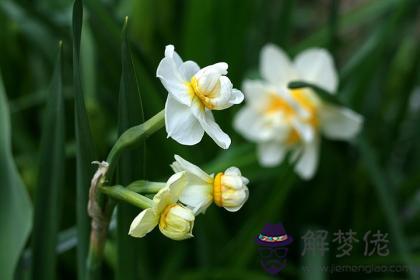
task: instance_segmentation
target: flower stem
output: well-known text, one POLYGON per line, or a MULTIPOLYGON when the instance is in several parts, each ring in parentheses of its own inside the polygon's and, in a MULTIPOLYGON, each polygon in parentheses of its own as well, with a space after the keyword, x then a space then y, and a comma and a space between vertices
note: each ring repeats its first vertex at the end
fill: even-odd
POLYGON ((133 205, 142 209, 150 208, 152 205, 152 200, 131 190, 119 185, 118 185, 110 187, 100 186, 99 189, 101 192, 115 199, 129 203, 133 205))
POLYGON ((143 141, 148 137, 160 129, 164 127, 164 118, 165 114, 163 110, 142 124, 132 127, 127 130, 119 137, 108 155, 107 160, 109 164, 109 169, 107 174, 107 178, 111 178, 115 169, 115 166, 121 153, 129 148, 135 146, 143 141))
POLYGON ((127 189, 137 193, 157 193, 158 191, 166 186, 166 183, 160 182, 152 182, 143 180, 139 180, 131 183, 127 186, 127 189))
MULTIPOLYGON (((115 207, 115 201, 106 196, 101 191, 97 191, 101 188, 101 182, 106 181, 111 181, 120 155, 125 151, 139 144, 142 144, 145 139, 163 127, 165 123, 164 118, 166 117, 163 110, 142 124, 130 128, 123 133, 117 140, 110 152, 107 158, 108 168, 106 172, 104 180, 97 180, 100 183, 91 185, 92 197, 90 204, 96 207, 96 214, 92 216, 92 225, 90 237, 90 243, 87 264, 86 280, 100 279, 100 273, 103 255, 104 245, 105 245, 110 218, 115 207)), ((134 202, 144 206, 149 205, 149 200, 135 199, 134 202)), ((133 199, 130 195, 127 199, 133 199)), ((119 195, 124 196, 121 192, 119 195)))

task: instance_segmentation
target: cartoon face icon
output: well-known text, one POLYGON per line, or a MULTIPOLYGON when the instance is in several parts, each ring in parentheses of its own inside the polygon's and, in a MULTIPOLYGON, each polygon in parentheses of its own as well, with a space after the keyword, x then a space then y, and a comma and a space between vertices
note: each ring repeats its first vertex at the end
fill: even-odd
POLYGON ((288 235, 285 230, 282 224, 267 224, 256 238, 256 243, 258 246, 258 250, 260 259, 260 263, 263 269, 267 272, 273 275, 277 274, 286 267, 287 261, 287 257, 288 249, 286 246, 290 244, 293 240, 292 236, 288 235))

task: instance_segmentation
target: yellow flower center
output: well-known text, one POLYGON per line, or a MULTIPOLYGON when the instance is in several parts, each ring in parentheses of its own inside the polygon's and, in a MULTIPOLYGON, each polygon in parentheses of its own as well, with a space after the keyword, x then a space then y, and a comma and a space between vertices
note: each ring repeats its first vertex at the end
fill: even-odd
MULTIPOLYGON (((309 117, 304 121, 316 128, 319 126, 319 121, 317 115, 318 107, 315 100, 311 98, 309 91, 302 89, 294 89, 290 91, 290 95, 298 105, 309 113, 309 117)), ((270 99, 266 108, 265 113, 270 114, 280 112, 282 112, 286 119, 286 121, 290 121, 297 116, 298 113, 296 111, 288 102, 281 97, 274 93, 270 93, 270 99)), ((291 145, 300 142, 300 137, 298 133, 295 129, 292 129, 286 141, 286 143, 291 145)))
POLYGON ((214 201, 217 206, 222 207, 223 204, 222 189, 221 179, 223 175, 223 172, 219 172, 215 177, 213 184, 213 197, 214 201))
POLYGON ((220 88, 220 83, 217 83, 211 91, 206 91, 203 89, 199 87, 197 78, 193 77, 190 82, 187 82, 186 84, 188 88, 188 92, 190 96, 194 99, 196 97, 197 97, 201 104, 203 108, 205 107, 211 110, 215 107, 214 106, 211 102, 211 98, 214 97, 220 88))
POLYGON ((168 214, 172 207, 173 208, 177 204, 172 204, 170 205, 169 205, 162 211, 159 222, 159 226, 162 228, 166 228, 167 224, 166 219, 168 214))

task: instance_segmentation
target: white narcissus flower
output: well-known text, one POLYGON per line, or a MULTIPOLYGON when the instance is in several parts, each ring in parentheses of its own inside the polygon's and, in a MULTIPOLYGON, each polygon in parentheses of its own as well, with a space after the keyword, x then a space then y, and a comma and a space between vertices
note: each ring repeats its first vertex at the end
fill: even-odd
POLYGON ((258 157, 261 164, 265 166, 274 166, 282 162, 287 152, 292 151, 292 161, 297 160, 295 167, 296 172, 304 179, 308 179, 313 176, 318 164, 320 137, 320 133, 329 139, 351 140, 361 129, 363 122, 362 116, 346 108, 327 103, 321 100, 312 89, 288 89, 289 82, 297 80, 309 82, 333 94, 336 92, 338 80, 332 57, 326 50, 316 48, 307 50, 298 55, 293 62, 288 57, 282 50, 273 45, 268 45, 263 48, 261 53, 260 70, 263 80, 248 80, 244 82, 243 89, 247 99, 247 105, 235 116, 234 127, 247 139, 258 143, 258 157))
POLYGON ((195 62, 191 61, 184 62, 175 51, 173 45, 167 45, 165 51, 165 56, 161 61, 157 70, 157 75, 168 92, 168 96, 165 107, 165 125, 168 136, 180 143, 186 145, 193 145, 200 142, 205 132, 221 147, 226 149, 230 146, 231 140, 229 136, 223 132, 213 118, 212 110, 222 110, 230 107, 243 101, 244 97, 241 91, 234 89, 230 80, 226 77, 228 65, 224 62, 211 65, 201 69, 195 62))
POLYGON ((177 203, 179 196, 186 184, 186 172, 180 172, 170 177, 165 187, 156 194, 153 199, 153 207, 143 210, 133 221, 130 227, 129 234, 134 237, 143 237, 158 225, 161 232, 166 236, 174 240, 183 240, 193 237, 192 232, 195 216, 191 209, 177 203))
POLYGON ((222 207, 229 211, 234 212, 239 210, 244 204, 247 201, 249 193, 247 186, 249 180, 241 175, 239 168, 231 167, 224 172, 219 172, 216 176, 208 174, 198 167, 175 154, 175 161, 171 166, 175 172, 186 172, 187 181, 186 186, 183 190, 179 198, 180 202, 192 208, 195 213, 203 213, 211 204, 214 201, 217 206, 222 207))

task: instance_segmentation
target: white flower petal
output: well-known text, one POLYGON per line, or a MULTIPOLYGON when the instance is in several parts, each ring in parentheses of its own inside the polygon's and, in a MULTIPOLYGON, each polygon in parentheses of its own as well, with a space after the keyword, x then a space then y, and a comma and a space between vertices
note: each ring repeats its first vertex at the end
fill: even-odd
POLYGON ((221 130, 220 126, 215 122, 213 114, 210 110, 205 110, 200 102, 196 99, 194 99, 192 108, 195 116, 199 121, 201 125, 204 130, 215 142, 219 146, 224 149, 228 149, 231 143, 231 140, 229 136, 221 130))
POLYGON ((266 142, 258 144, 257 150, 258 154, 259 162, 264 166, 270 167, 275 166, 281 163, 283 160, 286 154, 287 150, 285 146, 281 143, 276 141, 269 141, 271 142, 266 142))
POLYGON ((183 167, 176 161, 171 164, 170 165, 170 166, 175 173, 176 173, 180 172, 185 171, 183 167))
POLYGON ((145 236, 148 233, 154 229, 158 223, 158 216, 153 212, 154 211, 150 208, 143 210, 140 214, 136 216, 132 223, 131 223, 129 231, 129 235, 140 238, 145 236))
POLYGON ((165 125, 168 136, 172 138, 181 144, 186 145, 194 145, 200 142, 204 134, 204 131, 199 122, 195 117, 193 113, 189 107, 185 105, 178 102, 172 95, 168 95, 167 100, 165 106, 165 125))
POLYGON ((310 82, 326 90, 331 93, 335 93, 337 88, 338 81, 337 74, 332 57, 326 50, 318 48, 312 48, 314 49, 309 49, 303 52, 296 57, 294 63, 299 75, 299 78, 305 81, 310 82))
POLYGON ((226 63, 217 63, 203 68, 199 71, 198 71, 194 77, 197 79, 198 86, 201 92, 212 92, 216 87, 219 84, 219 80, 222 76, 227 74, 227 67, 228 67, 226 63))
POLYGON ((356 136, 360 131, 362 127, 363 123, 363 118, 362 116, 347 108, 330 105, 323 105, 320 111, 320 121, 324 135, 328 138, 333 139, 345 140, 350 139, 356 136))
POLYGON ((168 187, 168 181, 166 187, 162 188, 153 198, 153 204, 152 208, 154 212, 158 215, 169 205, 174 203, 174 200, 171 191, 168 187))
POLYGON ((203 70, 203 72, 215 72, 219 74, 220 75, 225 75, 227 74, 228 64, 224 62, 220 62, 212 65, 207 66, 201 70, 203 70))
POLYGON ((178 172, 180 173, 176 173, 169 178, 166 184, 166 188, 168 188, 170 195, 168 202, 168 204, 172 204, 177 202, 178 201, 180 196, 184 190, 188 183, 188 181, 189 177, 187 172, 178 172))
POLYGON ((222 178, 221 176, 221 181, 222 185, 227 185, 233 190, 242 189, 244 184, 243 179, 242 181, 242 176, 234 175, 230 175, 225 172, 224 171, 222 178))
POLYGON ((315 137, 314 141, 305 144, 302 148, 302 152, 295 166, 295 170, 301 178, 307 180, 313 177, 317 168, 319 160, 319 139, 315 137))
POLYGON ((195 220, 195 216, 191 210, 183 206, 176 206, 178 207, 173 207, 171 210, 171 215, 175 215, 185 220, 190 222, 195 220))
POLYGON ((173 59, 175 63, 178 67, 183 63, 183 61, 176 51, 173 45, 167 45, 165 48, 165 57, 167 57, 173 59))
POLYGON ((240 169, 234 166, 232 166, 225 170, 224 175, 232 175, 241 176, 241 172, 240 169))
POLYGON ((261 110, 266 107, 268 102, 269 102, 270 96, 269 91, 270 93, 270 87, 261 81, 255 80, 245 80, 242 87, 244 93, 246 97, 247 104, 261 110))
POLYGON ((267 123, 260 113, 250 106, 247 105, 240 110, 235 116, 233 124, 234 128, 246 138, 251 141, 255 141, 255 142, 267 140, 272 138, 273 133, 273 129, 270 123, 267 123))
POLYGON ((185 80, 176 63, 171 57, 166 57, 161 60, 157 69, 157 73, 156 74, 169 94, 171 94, 180 102, 190 107, 192 98, 188 91, 189 91, 187 84, 188 81, 185 80))
POLYGON ((199 178, 192 174, 188 174, 188 180, 187 187, 183 191, 179 199, 182 203, 192 208, 194 213, 197 214, 204 213, 211 204, 213 202, 213 198, 212 194, 213 186, 211 183, 207 183, 203 181, 199 178))
POLYGON ((177 167, 178 165, 179 170, 186 171, 196 176, 202 180, 203 181, 208 183, 213 181, 213 178, 205 172, 202 169, 188 161, 184 159, 178 155, 174 155, 175 159, 178 164, 177 167))
POLYGON ((181 74, 185 81, 190 81, 195 74, 200 70, 200 67, 195 62, 191 61, 187 61, 180 65, 179 70, 181 74))
POLYGON ((300 119, 296 118, 293 118, 291 122, 292 126, 297 132, 302 140, 305 142, 312 142, 315 136, 315 130, 313 126, 312 125, 302 121, 300 119))
POLYGON ((244 196, 246 196, 242 199, 242 203, 240 205, 236 206, 228 207, 226 206, 224 207, 227 211, 232 212, 236 212, 242 208, 242 207, 248 199, 249 197, 249 191, 247 187, 245 187, 244 192, 244 196))
POLYGON ((260 70, 261 74, 265 80, 276 85, 287 85, 287 83, 296 78, 295 69, 294 71, 293 66, 290 60, 283 50, 272 44, 267 44, 269 45, 264 46, 261 52, 260 61, 260 70))
POLYGON ((216 110, 222 110, 230 107, 234 105, 235 104, 230 102, 233 96, 233 86, 230 80, 226 76, 222 76, 217 79, 220 83, 220 87, 216 94, 213 94, 208 97, 209 98, 207 102, 212 103, 210 104, 214 107, 211 109, 216 110))
POLYGON ((229 102, 232 104, 241 104, 244 99, 244 95, 240 90, 233 88, 231 98, 229 102))

